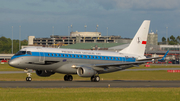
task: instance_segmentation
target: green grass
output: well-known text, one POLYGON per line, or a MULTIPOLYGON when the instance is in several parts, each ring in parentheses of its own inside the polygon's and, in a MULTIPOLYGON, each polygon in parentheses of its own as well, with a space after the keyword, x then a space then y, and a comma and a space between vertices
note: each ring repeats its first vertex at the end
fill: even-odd
POLYGON ((0 64, 0 71, 22 71, 22 69, 15 68, 10 66, 6 63, 7 64, 0 64))
POLYGON ((0 101, 180 101, 180 88, 0 88, 0 101))
MULTIPOLYGON (((118 72, 103 74, 98 75, 100 76, 101 80, 103 79, 104 80, 180 80, 180 73, 169 73, 166 71, 118 71, 118 72)), ((27 77, 26 73, 21 73, 19 74, 0 74, 0 81, 25 81, 26 75, 27 77)), ((61 74, 57 73, 53 75, 52 75, 49 77, 40 77, 38 76, 34 73, 32 73, 32 77, 31 75, 33 81, 52 81, 63 80, 64 74, 61 74)), ((80 77, 77 75, 73 75, 74 80, 90 80, 90 77, 86 78, 80 77)))

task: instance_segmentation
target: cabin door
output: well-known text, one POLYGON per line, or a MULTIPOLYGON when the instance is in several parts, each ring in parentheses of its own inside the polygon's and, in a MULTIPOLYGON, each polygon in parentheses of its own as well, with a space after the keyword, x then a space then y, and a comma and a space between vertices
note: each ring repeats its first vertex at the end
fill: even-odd
POLYGON ((45 56, 43 51, 42 48, 38 48, 39 52, 39 62, 44 62, 45 60, 45 56))

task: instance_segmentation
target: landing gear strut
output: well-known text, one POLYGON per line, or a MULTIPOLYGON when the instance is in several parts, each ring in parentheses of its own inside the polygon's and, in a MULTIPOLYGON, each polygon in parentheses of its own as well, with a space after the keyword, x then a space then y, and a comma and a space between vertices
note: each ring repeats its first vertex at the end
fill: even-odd
POLYGON ((100 77, 98 76, 92 76, 91 79, 92 82, 99 82, 100 81, 100 77))
POLYGON ((65 75, 64 77, 64 81, 72 81, 73 80, 73 76, 71 75, 65 75))

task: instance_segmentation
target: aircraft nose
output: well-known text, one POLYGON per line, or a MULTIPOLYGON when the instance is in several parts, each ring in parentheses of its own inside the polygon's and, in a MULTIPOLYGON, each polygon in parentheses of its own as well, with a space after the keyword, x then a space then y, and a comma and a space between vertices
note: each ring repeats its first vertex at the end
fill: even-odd
POLYGON ((8 62, 9 65, 13 67, 17 65, 18 64, 17 61, 11 60, 8 62))

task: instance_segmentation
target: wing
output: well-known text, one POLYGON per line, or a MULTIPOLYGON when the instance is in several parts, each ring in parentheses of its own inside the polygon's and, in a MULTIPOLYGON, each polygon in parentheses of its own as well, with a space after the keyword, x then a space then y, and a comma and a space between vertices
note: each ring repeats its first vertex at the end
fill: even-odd
POLYGON ((136 62, 126 62, 118 63, 114 63, 100 64, 94 64, 93 66, 99 67, 110 66, 119 66, 130 65, 135 66, 140 65, 151 61, 138 61, 136 62))
POLYGON ((138 61, 136 62, 125 62, 117 63, 113 63, 99 64, 93 64, 81 65, 77 65, 75 66, 74 64, 73 68, 77 68, 87 66, 94 67, 98 67, 102 68, 112 66, 116 66, 114 67, 119 66, 124 66, 129 65, 134 66, 138 66, 145 63, 150 62, 152 61, 138 61))
POLYGON ((141 59, 137 59, 137 61, 145 61, 155 59, 159 59, 163 57, 153 57, 151 58, 147 58, 141 59))

